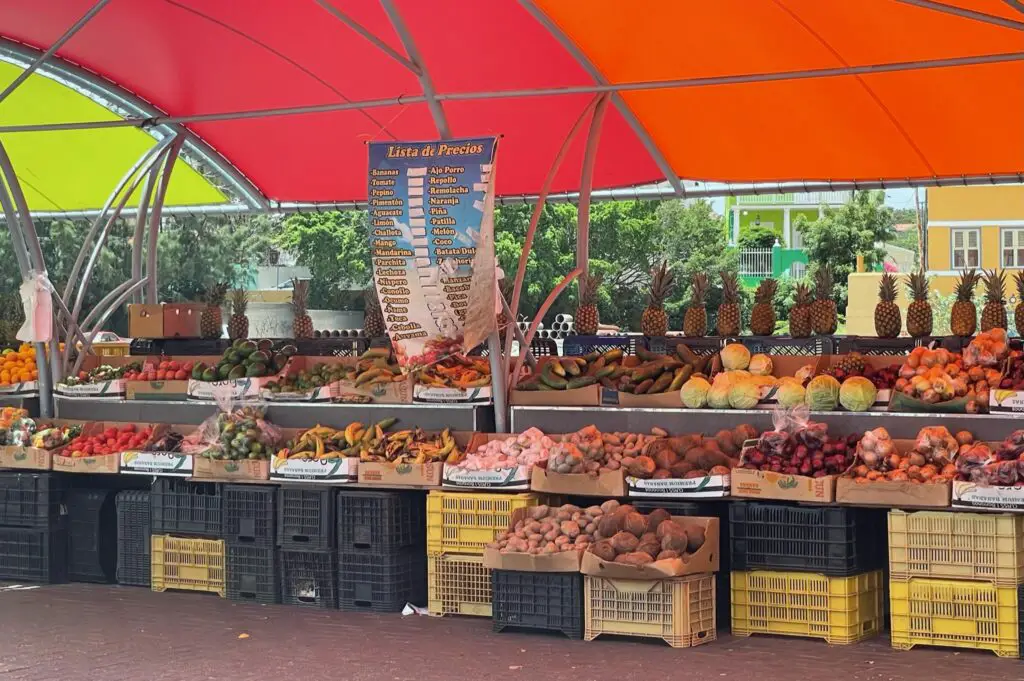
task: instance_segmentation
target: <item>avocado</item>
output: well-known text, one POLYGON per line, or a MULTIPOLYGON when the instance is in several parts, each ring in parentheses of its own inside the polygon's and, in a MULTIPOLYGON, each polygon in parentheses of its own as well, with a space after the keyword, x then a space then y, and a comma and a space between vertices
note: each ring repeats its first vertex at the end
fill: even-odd
POLYGON ((279 372, 283 370, 288 361, 288 358, 282 355, 278 354, 274 356, 272 363, 275 373, 279 372))
POLYGON ((230 364, 225 363, 218 366, 217 374, 220 379, 226 379, 233 368, 230 364))
POLYGON ((203 373, 207 369, 207 365, 203 362, 197 362, 194 366, 191 374, 191 378, 195 380, 202 380, 203 373))
POLYGON ((289 344, 281 347, 278 352, 284 356, 289 357, 297 354, 298 350, 296 346, 291 344, 289 344))
POLYGON ((266 375, 267 367, 265 364, 256 362, 249 365, 245 372, 246 377, 258 377, 266 375))
POLYGON ((227 378, 232 379, 240 379, 245 377, 246 373, 245 367, 239 365, 233 367, 229 372, 227 378))
POLYGON ((257 350, 256 344, 250 341, 245 341, 236 348, 235 349, 241 356, 246 357, 253 352, 257 350))
POLYGON ((244 358, 242 354, 236 350, 231 352, 226 359, 233 365, 241 364, 244 358))
POLYGON ((238 338, 233 341, 231 348, 237 350, 240 346, 248 341, 244 338, 238 338))
POLYGON ((265 352, 257 350, 248 355, 247 360, 250 364, 254 363, 258 363, 267 364, 270 360, 269 355, 265 352))
POLYGON ((217 380, 217 372, 212 368, 207 368, 202 372, 201 380, 208 382, 212 382, 217 380))
POLYGON ((266 353, 271 353, 273 346, 273 341, 266 339, 260 339, 256 345, 256 349, 266 353))

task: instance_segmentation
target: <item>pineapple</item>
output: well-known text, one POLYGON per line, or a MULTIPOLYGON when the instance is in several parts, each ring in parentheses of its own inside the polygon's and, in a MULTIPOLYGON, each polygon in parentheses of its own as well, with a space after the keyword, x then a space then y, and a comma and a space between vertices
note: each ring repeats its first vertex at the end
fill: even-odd
POLYGON ((877 336, 881 338, 896 338, 901 332, 902 321, 901 312, 895 301, 897 294, 897 279, 891 273, 887 272, 882 274, 879 286, 879 301, 876 305, 874 312, 874 323, 877 336))
POLYGON ((387 336, 387 331, 385 322, 378 295, 374 286, 371 286, 364 291, 364 298, 365 304, 363 328, 365 336, 371 338, 377 338, 387 336))
POLYGON ((574 320, 576 335, 589 336, 597 335, 599 323, 599 315, 597 307, 597 293, 603 278, 601 274, 591 275, 584 273, 578 280, 579 289, 578 304, 574 320))
POLYGON ((723 271, 720 275, 723 287, 722 296, 722 301, 718 309, 717 318, 717 331, 719 336, 738 336, 740 331, 739 286, 738 279, 736 274, 723 271))
POLYGON ((773 278, 767 278, 761 281, 755 294, 755 304, 751 313, 750 327, 752 335, 767 336, 773 335, 776 319, 773 302, 779 284, 773 278))
POLYGON ((823 265, 817 269, 814 275, 815 299, 811 305, 810 318, 812 328, 815 334, 822 335, 834 334, 837 328, 837 314, 835 302, 832 298, 833 288, 833 279, 830 265, 823 265))
POLYGON ((985 296, 986 302, 982 310, 981 319, 981 331, 984 332, 996 328, 1007 329, 1007 319, 1005 303, 1005 272, 984 271, 983 281, 985 286, 985 296))
POLYGON ((798 283, 795 288, 795 302, 789 313, 790 336, 794 338, 809 338, 812 333, 811 316, 812 300, 810 288, 806 283, 798 283))
POLYGON ((293 313, 293 339, 307 339, 313 337, 313 326, 311 318, 308 314, 309 280, 303 280, 297 278, 293 280, 293 288, 291 305, 293 313))
POLYGON ((222 327, 223 321, 221 308, 225 301, 228 284, 216 282, 209 286, 204 297, 205 307, 202 311, 200 319, 200 336, 205 339, 214 339, 222 337, 222 327))
POLYGON ((953 335, 965 337, 973 336, 977 326, 977 310, 973 300, 975 289, 980 278, 975 269, 970 269, 960 274, 955 287, 956 300, 951 308, 950 319, 951 331, 953 335))
POLYGON ((659 265, 655 266, 651 274, 652 279, 648 306, 643 310, 641 322, 641 330, 644 335, 650 337, 666 336, 668 331, 668 318, 664 308, 664 302, 671 293, 674 283, 674 274, 668 269, 666 261, 662 261, 659 265))
POLYGON ((908 276, 908 286, 911 302, 908 307, 906 327, 909 334, 915 338, 931 335, 933 324, 933 314, 931 306, 928 301, 929 287, 928 280, 923 271, 919 271, 908 276))
POLYGON ((1024 271, 1018 270, 1015 275, 1015 281, 1018 301, 1014 313, 1015 326, 1019 337, 1024 337, 1024 271))
POLYGON ((246 290, 239 288, 231 290, 230 299, 232 313, 228 325, 228 332, 229 338, 233 340, 240 339, 244 339, 248 337, 249 321, 246 315, 248 300, 248 295, 246 290))
POLYGON ((709 280, 707 274, 700 272, 693 276, 691 286, 692 290, 690 303, 685 312, 683 327, 684 335, 690 337, 704 337, 707 333, 707 314, 705 304, 706 295, 709 288, 709 280))

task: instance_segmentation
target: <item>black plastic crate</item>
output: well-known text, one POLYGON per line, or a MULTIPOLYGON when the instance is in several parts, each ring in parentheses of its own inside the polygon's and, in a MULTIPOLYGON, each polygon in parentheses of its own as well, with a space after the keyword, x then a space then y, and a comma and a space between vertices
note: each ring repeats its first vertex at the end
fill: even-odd
POLYGON ((13 528, 0 526, 0 580, 10 580, 20 582, 62 583, 67 581, 68 571, 68 535, 66 529, 13 528))
POLYGON ((266 486, 225 484, 223 488, 223 537, 228 542, 253 544, 263 546, 274 546, 276 542, 276 488, 266 486))
POLYGON ((194 482, 180 478, 155 477, 151 490, 151 525, 153 533, 215 538, 221 538, 223 530, 223 493, 221 484, 206 482, 194 482))
POLYGON ((68 487, 65 476, 58 473, 38 472, 21 472, 5 471, 0 473, 0 526, 49 528, 62 520, 64 495, 68 487))
POLYGON ((170 356, 193 356, 220 355, 232 345, 233 341, 225 338, 219 339, 169 338, 163 340, 161 348, 163 354, 170 356))
POLYGON ((614 349, 622 349, 625 354, 632 355, 636 353, 637 344, 643 346, 643 337, 638 335, 596 336, 569 335, 563 340, 562 349, 563 356, 582 356, 594 351, 603 352, 614 349))
POLYGON ((542 338, 534 337, 530 344, 530 350, 534 357, 554 356, 558 356, 558 347, 556 341, 550 338, 542 338))
POLYGON ((382 551, 426 545, 425 493, 414 491, 409 492, 349 490, 338 490, 337 507, 338 549, 343 551, 358 550, 382 551))
POLYGON ((946 342, 948 337, 925 336, 920 338, 900 337, 889 339, 885 338, 854 336, 845 336, 836 338, 836 354, 847 354, 855 352, 865 355, 902 355, 909 354, 915 347, 946 347, 951 350, 963 345, 958 337, 949 337, 949 346, 946 342))
POLYGON ((116 576, 117 584, 150 587, 151 551, 151 504, 149 491, 123 491, 116 495, 117 529, 118 548, 116 576))
POLYGON ((141 355, 150 356, 163 354, 163 339, 136 338, 131 340, 129 347, 129 355, 141 355))
POLYGON ((835 339, 831 336, 812 336, 808 338, 793 338, 789 336, 743 336, 738 339, 752 354, 761 353, 770 355, 789 356, 816 356, 834 354, 836 347, 835 339))
POLYGON ((333 356, 344 357, 359 356, 370 347, 371 339, 364 336, 333 337, 297 340, 295 344, 297 348, 297 356, 333 356))
POLYGON ((340 551, 338 558, 338 600, 340 609, 354 611, 400 612, 407 603, 425 607, 427 598, 427 572, 426 555, 421 547, 384 553, 361 551, 340 551))
POLYGON ((280 551, 280 581, 281 602, 285 604, 330 609, 337 608, 337 553, 332 550, 315 551, 311 550, 294 550, 283 548, 280 551))
POLYGON ((648 497, 629 498, 629 503, 639 512, 645 514, 660 508, 668 511, 671 515, 684 516, 713 517, 719 517, 724 504, 720 502, 712 502, 669 500, 660 500, 648 497))
POLYGON ((677 345, 684 344, 696 355, 700 356, 716 354, 728 343, 738 341, 738 338, 729 338, 714 336, 694 337, 681 336, 653 337, 646 337, 644 341, 649 351, 659 354, 665 354, 674 353, 677 345))
POLYGON ((552 573, 492 570, 492 609, 493 631, 499 632, 507 628, 515 628, 558 631, 573 639, 582 639, 584 615, 583 600, 583 576, 579 573, 552 573))
POLYGON ((793 570, 819 573, 831 576, 848 576, 882 568, 888 563, 885 538, 879 535, 879 528, 886 528, 884 510, 840 507, 809 507, 753 502, 733 502, 729 504, 730 522, 730 568, 737 571, 758 570, 793 570))
POLYGON ((67 492, 66 499, 69 533, 69 556, 68 579, 73 582, 113 583, 116 579, 118 545, 117 538, 117 516, 114 496, 111 491, 103 489, 72 489, 67 492))
POLYGON ((283 547, 314 550, 334 548, 336 543, 335 514, 335 498, 336 490, 332 488, 289 487, 278 489, 278 499, 277 532, 279 545, 283 547))
POLYGON ((277 547, 227 542, 226 547, 226 582, 227 596, 230 600, 266 604, 276 604, 281 602, 281 589, 279 581, 277 547))

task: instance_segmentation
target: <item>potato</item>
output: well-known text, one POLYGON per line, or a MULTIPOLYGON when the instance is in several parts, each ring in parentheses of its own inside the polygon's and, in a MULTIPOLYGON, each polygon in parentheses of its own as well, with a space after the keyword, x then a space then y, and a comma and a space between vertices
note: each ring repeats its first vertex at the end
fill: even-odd
POLYGON ((554 541, 561 534, 557 528, 554 528, 543 534, 543 539, 546 541, 554 541))
POLYGON ((546 505, 539 505, 530 509, 528 514, 530 518, 535 520, 539 520, 546 517, 550 511, 550 507, 546 505))
POLYGON ((647 515, 648 531, 656 533, 659 525, 663 522, 670 519, 670 514, 664 509, 659 508, 652 511, 647 515))
POLYGON ((733 436, 733 442, 737 449, 741 449, 745 441, 758 438, 759 436, 759 430, 750 424, 740 424, 734 428, 732 432, 733 436))
POLYGON ((572 543, 570 537, 563 535, 559 535, 553 542, 556 546, 560 546, 572 543))
POLYGON ((596 518, 604 513, 602 506, 593 505, 588 507, 583 511, 592 518, 596 518))
POLYGON ((558 508, 558 512, 565 512, 570 514, 581 511, 580 507, 572 504, 565 504, 558 508))
POLYGON ((543 535, 539 533, 529 533, 526 538, 530 541, 539 541, 543 540, 543 535))
POLYGON ((621 503, 616 500, 609 500, 602 503, 600 507, 603 513, 608 514, 613 514, 619 507, 621 503))
POLYGON ((718 444, 720 450, 726 454, 738 454, 740 447, 735 444, 732 431, 724 429, 715 434, 715 440, 718 444))
POLYGON ((686 531, 688 538, 687 552, 694 553, 700 549, 704 544, 706 539, 705 535, 705 531, 703 527, 691 527, 686 531))
POLYGON ((543 548, 543 553, 554 553, 558 551, 557 545, 553 542, 548 542, 543 548))
POLYGON ((527 534, 538 533, 541 527, 541 523, 535 520, 531 520, 526 523, 524 528, 527 534))
POLYGON ((623 504, 619 506, 618 511, 624 513, 635 512, 636 509, 630 504, 623 504))
POLYGON ((653 562, 653 558, 648 554, 643 552, 630 552, 616 557, 614 562, 630 565, 639 566, 648 564, 653 562))
POLYGON ((673 476, 670 471, 665 469, 657 469, 650 478, 656 480, 665 479, 669 479, 673 476))
POLYGON ((635 551, 639 541, 636 535, 629 532, 622 531, 611 537, 611 544, 617 553, 627 553, 635 551))
POLYGON ((724 466, 719 465, 712 468, 709 472, 712 475, 729 475, 731 469, 724 466))
POLYGON ((590 551, 599 558, 606 561, 613 561, 616 556, 616 551, 610 540, 606 539, 593 543, 590 547, 590 551))
POLYGON ((518 520, 513 529, 513 531, 517 533, 523 530, 525 526, 525 521, 521 520, 518 520))
POLYGON ((574 521, 564 521, 561 523, 559 528, 562 534, 571 539, 573 539, 580 534, 580 526, 574 521))
POLYGON ((582 534, 577 536, 573 544, 578 547, 582 548, 587 546, 591 544, 591 538, 586 535, 582 534))
POLYGON ((583 533, 586 535, 594 535, 597 531, 598 527, 598 523, 595 521, 593 521, 583 528, 583 533))
POLYGON ((702 478, 708 476, 708 471, 701 469, 695 469, 690 471, 682 477, 685 479, 702 478))
POLYGON ((634 461, 627 469, 628 475, 639 478, 646 479, 651 477, 656 469, 656 464, 650 457, 644 456, 639 456, 634 461))

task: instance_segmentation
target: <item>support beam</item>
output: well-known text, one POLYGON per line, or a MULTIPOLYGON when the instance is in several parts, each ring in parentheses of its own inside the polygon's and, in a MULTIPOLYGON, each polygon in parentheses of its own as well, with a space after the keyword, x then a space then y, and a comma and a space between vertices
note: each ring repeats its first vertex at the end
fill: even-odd
POLYGON ((135 291, 141 288, 147 283, 147 279, 145 279, 133 283, 130 287, 122 293, 120 297, 113 301, 102 316, 98 319, 92 331, 88 333, 87 340, 84 342, 74 366, 72 373, 77 374, 86 355, 90 349, 95 338, 107 321, 112 313, 127 300, 128 300, 135 291))
MULTIPOLYGON (((135 229, 133 235, 131 258, 131 277, 136 280, 142 278, 142 266, 143 244, 147 223, 149 202, 158 178, 159 164, 155 164, 150 170, 144 183, 137 212, 135 229)), ((142 295, 140 290, 133 297, 133 302, 142 303, 142 295)))
POLYGON ((399 53, 371 32, 326 0, 315 0, 317 4, 369 42, 393 59, 418 76, 420 75, 420 67, 399 53))
POLYGON ((0 94, 0 103, 5 99, 36 71, 47 59, 53 55, 73 36, 93 18, 110 0, 98 0, 95 4, 77 21, 31 64, 14 79, 0 94))
POLYGON ((379 0, 406 51, 412 64, 416 67, 418 80, 423 91, 423 95, 430 111, 440 138, 449 139, 452 135, 442 106, 438 98, 428 71, 414 40, 393 0, 379 0))
POLYGON ((163 168, 152 204, 149 227, 149 237, 147 251, 147 265, 146 274, 147 288, 146 303, 157 304, 159 299, 157 252, 159 230, 161 225, 162 211, 172 171, 182 147, 184 140, 184 135, 178 134, 168 151, 163 168))
POLYGON ((904 4, 948 14, 1019 31, 1024 31, 1024 22, 1016 21, 968 9, 930 0, 895 0, 904 4))
POLYGON ((603 95, 595 107, 590 126, 583 159, 580 186, 580 199, 578 207, 576 259, 576 266, 582 270, 581 278, 589 274, 589 248, 590 204, 594 170, 601 132, 610 95, 603 95))

